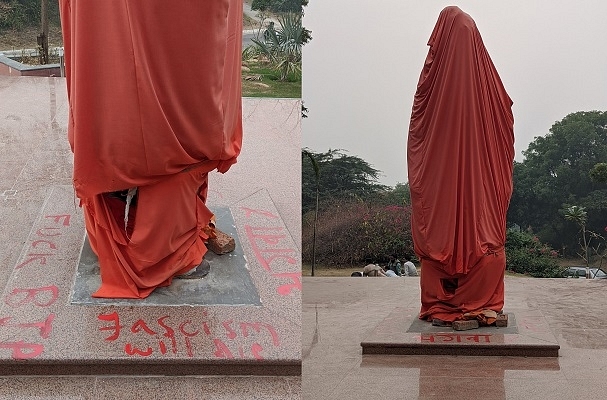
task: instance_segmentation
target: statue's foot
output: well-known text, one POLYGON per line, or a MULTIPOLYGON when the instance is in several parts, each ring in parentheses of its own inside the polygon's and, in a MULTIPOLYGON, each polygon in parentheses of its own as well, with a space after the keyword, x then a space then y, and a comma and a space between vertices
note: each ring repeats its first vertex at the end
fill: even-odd
POLYGON ((203 261, 196 267, 184 274, 174 276, 177 279, 199 279, 205 277, 210 271, 210 264, 207 260, 203 259, 203 261))
POLYGON ((443 327, 452 326, 452 323, 448 321, 446 321, 436 318, 435 317, 432 321, 432 326, 436 326, 443 327))
POLYGON ((223 232, 216 228, 214 228, 214 237, 209 238, 207 245, 208 249, 214 253, 218 255, 225 254, 234 251, 235 247, 235 240, 229 235, 223 232))

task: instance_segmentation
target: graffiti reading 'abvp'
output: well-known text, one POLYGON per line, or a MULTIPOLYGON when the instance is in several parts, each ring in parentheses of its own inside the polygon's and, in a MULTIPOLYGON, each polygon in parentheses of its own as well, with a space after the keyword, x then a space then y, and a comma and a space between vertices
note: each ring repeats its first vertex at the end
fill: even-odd
MULTIPOLYGON (((287 242, 288 235, 284 227, 280 226, 253 226, 248 224, 244 226, 246 236, 252 248, 255 257, 265 271, 274 278, 286 283, 282 283, 276 287, 276 292, 280 295, 286 296, 291 294, 295 291, 302 291, 301 275, 298 258, 297 259, 298 251, 288 245, 282 245, 287 242), (281 261, 296 266, 297 271, 293 272, 278 272, 274 270, 274 264, 281 261)), ((273 220, 279 219, 279 217, 269 211, 240 207, 245 213, 246 218, 250 218, 254 214, 259 215, 266 219, 273 220)))

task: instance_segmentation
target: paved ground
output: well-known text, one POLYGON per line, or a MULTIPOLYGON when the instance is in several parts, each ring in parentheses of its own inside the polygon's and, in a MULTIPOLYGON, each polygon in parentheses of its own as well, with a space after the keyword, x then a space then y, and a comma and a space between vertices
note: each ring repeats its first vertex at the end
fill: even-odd
POLYGON ((234 399, 248 398, 291 399, 300 398, 300 376, 289 376, 299 369, 301 324, 300 237, 300 101, 290 99, 243 99, 244 143, 238 162, 227 174, 209 174, 209 208, 228 207, 232 212, 249 271, 262 305, 238 305, 192 306, 183 304, 138 306, 124 305, 72 305, 68 300, 84 235, 82 217, 71 188, 72 157, 67 140, 67 98, 64 78, 0 77, 0 280, 0 399, 98 399, 185 398, 234 399), (279 245, 286 256, 269 259, 266 253, 279 245), (247 368, 258 364, 268 365, 267 374, 258 369, 248 376, 247 368), (57 374, 70 376, 14 376, 17 372, 42 375, 57 374), (271 239, 258 232, 276 233, 271 239), (221 370, 230 365, 227 376, 221 370))
MULTIPOLYGON (((303 361, 303 399, 458 399, 607 399, 607 317, 604 312, 607 284, 605 280, 506 278, 506 310, 523 306, 535 311, 538 318, 545 320, 560 346, 559 358, 436 356, 402 356, 362 355, 360 343, 398 306, 416 313, 419 308, 419 280, 415 278, 396 279, 352 278, 305 278, 304 279, 302 349, 303 361)), ((526 323, 533 330, 533 319, 526 323)))

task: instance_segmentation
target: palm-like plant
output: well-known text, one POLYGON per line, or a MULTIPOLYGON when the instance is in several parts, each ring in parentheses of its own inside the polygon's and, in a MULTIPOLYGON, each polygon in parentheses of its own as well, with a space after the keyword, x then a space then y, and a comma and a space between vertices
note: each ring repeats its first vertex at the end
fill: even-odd
POLYGON ((257 39, 252 39, 260 53, 266 56, 272 64, 274 69, 280 73, 280 80, 285 82, 290 74, 297 74, 301 73, 302 48, 304 37, 304 29, 302 26, 302 18, 301 14, 288 13, 278 17, 279 24, 280 26, 276 29, 269 28, 264 36, 264 42, 257 39))
POLYGON ((589 278, 589 245, 587 237, 586 225, 587 219, 587 213, 584 207, 576 206, 570 206, 565 209, 564 218, 574 222, 580 227, 580 231, 582 235, 582 243, 581 243, 583 254, 580 254, 584 260, 586 264, 586 278, 589 278))
POLYGON ((312 263, 311 276, 314 276, 316 259, 316 230, 318 218, 319 196, 319 189, 320 169, 318 163, 310 151, 306 150, 303 150, 302 153, 309 158, 312 164, 314 171, 316 182, 316 200, 314 221, 313 230, 312 259, 312 263))

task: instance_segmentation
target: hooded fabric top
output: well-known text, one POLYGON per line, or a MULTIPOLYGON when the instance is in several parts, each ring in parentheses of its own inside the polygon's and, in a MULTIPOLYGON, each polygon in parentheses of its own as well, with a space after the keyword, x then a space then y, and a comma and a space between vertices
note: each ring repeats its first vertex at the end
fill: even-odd
POLYGON ((456 6, 444 8, 441 13, 428 43, 430 47, 419 81, 415 95, 408 137, 408 172, 412 205, 412 231, 416 253, 422 258, 438 262, 447 274, 466 274, 484 255, 504 249, 506 214, 512 190, 512 175, 514 148, 512 101, 506 92, 486 49, 473 19, 456 6))
POLYGON ((95 0, 87 1, 61 0, 70 116, 68 136, 75 157, 73 178, 78 198, 89 198, 99 193, 116 191, 150 184, 207 161, 219 161, 218 171, 225 172, 236 160, 242 141, 240 83, 241 61, 242 1, 224 0, 188 2, 186 8, 179 3, 163 0, 95 0))

